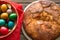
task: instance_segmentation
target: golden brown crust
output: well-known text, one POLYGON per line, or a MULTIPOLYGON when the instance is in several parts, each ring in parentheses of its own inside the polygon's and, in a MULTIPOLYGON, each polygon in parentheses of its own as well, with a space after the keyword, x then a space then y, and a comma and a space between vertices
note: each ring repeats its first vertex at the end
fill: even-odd
POLYGON ((26 11, 25 10, 24 19, 25 28, 24 26, 26 33, 27 31, 27 34, 35 40, 55 40, 58 36, 59 38, 60 32, 60 24, 59 26, 60 22, 60 7, 56 4, 54 2, 48 1, 41 1, 37 2, 28 7, 26 11))

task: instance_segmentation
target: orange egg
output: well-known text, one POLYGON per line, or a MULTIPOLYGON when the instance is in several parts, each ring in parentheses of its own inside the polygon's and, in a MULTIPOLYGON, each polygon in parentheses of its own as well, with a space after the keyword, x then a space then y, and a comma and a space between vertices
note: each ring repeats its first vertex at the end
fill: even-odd
POLYGON ((8 19, 8 13, 2 13, 1 16, 1 18, 6 19, 8 19))
POLYGON ((7 5, 6 4, 2 4, 1 7, 2 12, 6 12, 7 8, 7 5))

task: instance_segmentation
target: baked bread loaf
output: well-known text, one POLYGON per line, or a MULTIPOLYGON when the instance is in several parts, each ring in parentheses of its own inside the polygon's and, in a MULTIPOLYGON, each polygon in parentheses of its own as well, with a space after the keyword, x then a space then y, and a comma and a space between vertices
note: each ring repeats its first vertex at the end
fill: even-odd
POLYGON ((34 40, 54 40, 60 36, 60 7, 55 3, 51 1, 36 1, 38 2, 33 2, 25 11, 23 23, 24 24, 24 28, 27 34, 34 40))

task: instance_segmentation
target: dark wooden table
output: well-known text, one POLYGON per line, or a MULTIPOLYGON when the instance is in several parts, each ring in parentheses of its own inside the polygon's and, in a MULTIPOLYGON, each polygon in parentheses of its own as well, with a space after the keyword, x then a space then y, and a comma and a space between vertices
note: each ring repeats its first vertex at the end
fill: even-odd
MULTIPOLYGON (((29 4, 34 1, 36 0, 12 0, 12 1, 23 4, 23 8, 24 8, 29 4)), ((23 34, 21 30, 21 40, 27 40, 23 34)), ((53 1, 60 5, 60 0, 51 0, 53 1)))

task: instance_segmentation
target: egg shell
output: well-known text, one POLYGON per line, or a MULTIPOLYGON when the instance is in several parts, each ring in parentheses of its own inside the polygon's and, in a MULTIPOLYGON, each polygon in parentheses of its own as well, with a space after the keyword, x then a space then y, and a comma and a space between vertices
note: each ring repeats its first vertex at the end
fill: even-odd
POLYGON ((6 19, 8 19, 8 13, 2 13, 1 16, 1 18, 6 19))
POLYGON ((9 13, 12 13, 12 9, 8 9, 7 12, 7 13, 11 14, 9 13))
POLYGON ((11 9, 11 5, 9 4, 7 4, 8 8, 11 9))
POLYGON ((13 21, 9 21, 8 24, 8 28, 11 29, 14 27, 14 22, 13 21))
POLYGON ((5 20, 1 19, 0 20, 0 26, 6 25, 5 24, 5 20))
POLYGON ((1 7, 2 12, 6 12, 7 8, 8 9, 6 4, 2 4, 1 7))
POLYGON ((1 34, 3 35, 8 34, 9 31, 8 28, 7 28, 4 26, 3 25, 0 29, 1 34))
POLYGON ((12 13, 9 15, 9 19, 12 20, 16 20, 17 18, 17 14, 16 13, 12 13))

